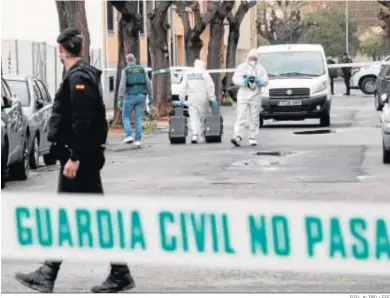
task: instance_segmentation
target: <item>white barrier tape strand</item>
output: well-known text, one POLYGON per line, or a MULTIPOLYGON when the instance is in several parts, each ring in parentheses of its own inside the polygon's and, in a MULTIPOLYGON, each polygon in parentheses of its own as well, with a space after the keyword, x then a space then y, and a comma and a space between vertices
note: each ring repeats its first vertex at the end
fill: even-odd
POLYGON ((390 275, 390 203, 332 202, 305 200, 244 200, 202 198, 136 197, 107 195, 103 197, 82 195, 64 196, 45 194, 36 195, 33 201, 27 193, 4 192, 2 196, 2 259, 32 260, 55 259, 65 259, 83 262, 94 261, 128 262, 132 264, 175 265, 303 272, 367 275, 390 275))
MULTIPOLYGON (((330 64, 326 66, 329 68, 334 68, 353 67, 351 68, 366 67, 373 65, 371 64, 386 65, 390 65, 390 61, 377 61, 373 62, 366 62, 354 63, 334 64, 330 64)), ((206 71, 210 73, 228 73, 235 72, 236 68, 231 68, 229 69, 207 69, 206 71)), ((153 75, 171 72, 171 68, 165 68, 167 69, 151 70, 153 75)), ((103 71, 112 72, 116 72, 116 68, 105 68, 107 69, 103 69, 103 71)))

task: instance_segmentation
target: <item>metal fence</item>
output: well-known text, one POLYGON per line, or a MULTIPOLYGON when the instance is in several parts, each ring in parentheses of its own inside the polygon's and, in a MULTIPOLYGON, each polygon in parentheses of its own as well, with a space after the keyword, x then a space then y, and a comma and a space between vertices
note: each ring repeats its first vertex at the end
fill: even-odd
MULTIPOLYGON (((40 79, 47 84, 48 90, 53 97, 61 82, 63 68, 58 56, 58 48, 43 42, 36 42, 21 40, 9 40, 5 39, 1 41, 1 54, 2 70, 4 75, 10 74, 15 75, 32 75, 40 79)), ((101 69, 103 64, 100 50, 94 50, 90 50, 91 64, 101 69)))

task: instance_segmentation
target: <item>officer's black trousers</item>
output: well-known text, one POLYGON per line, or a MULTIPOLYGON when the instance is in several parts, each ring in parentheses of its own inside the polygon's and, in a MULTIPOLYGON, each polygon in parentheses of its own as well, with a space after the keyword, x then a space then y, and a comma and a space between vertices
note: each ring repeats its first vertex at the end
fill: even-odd
POLYGON ((351 75, 347 74, 349 75, 344 75, 344 80, 346 88, 346 94, 349 95, 350 95, 350 83, 351 75))
MULTIPOLYGON (((94 166, 94 163, 83 163, 83 161, 80 161, 80 165, 76 175, 76 179, 67 179, 63 174, 64 166, 62 163, 60 169, 58 185, 58 193, 78 193, 99 194, 103 195, 103 188, 101 180, 100 169, 94 166)), ((129 270, 127 264, 111 264, 111 268, 115 271, 128 272, 129 270)), ((58 270, 62 262, 63 261, 46 261, 45 263, 51 267, 58 270)))
POLYGON ((333 96, 334 92, 334 78, 332 77, 331 76, 330 81, 331 93, 333 96))

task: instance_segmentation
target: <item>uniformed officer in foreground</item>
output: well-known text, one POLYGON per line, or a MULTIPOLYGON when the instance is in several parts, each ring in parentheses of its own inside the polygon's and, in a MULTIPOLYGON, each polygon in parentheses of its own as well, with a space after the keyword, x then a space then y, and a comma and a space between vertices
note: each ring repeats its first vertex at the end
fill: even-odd
MULTIPOLYGON (((58 193, 88 193, 103 194, 100 172, 105 162, 104 151, 108 130, 104 105, 100 88, 101 71, 93 67, 86 61, 81 58, 83 38, 78 30, 73 28, 68 28, 61 33, 57 39, 59 46, 59 57, 66 70, 66 74, 59 90, 55 96, 52 115, 50 119, 48 139, 52 144, 51 152, 60 162, 61 166, 59 176, 58 193)), ((52 292, 62 261, 47 261, 37 270, 29 274, 16 273, 16 279, 24 285, 40 292, 52 292)), ((134 281, 126 264, 111 264, 111 271, 103 284, 92 288, 92 292, 118 292, 128 290, 135 286, 134 281)))

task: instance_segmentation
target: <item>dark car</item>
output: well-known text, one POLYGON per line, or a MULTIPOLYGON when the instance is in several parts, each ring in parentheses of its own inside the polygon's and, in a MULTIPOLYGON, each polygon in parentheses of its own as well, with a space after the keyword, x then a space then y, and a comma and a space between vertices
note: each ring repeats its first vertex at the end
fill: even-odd
POLYGON ((384 104, 383 100, 387 95, 390 89, 390 65, 382 65, 381 69, 377 77, 376 82, 376 89, 374 93, 374 101, 375 109, 380 112, 383 108, 384 104))
POLYGON ((30 76, 4 76, 13 93, 17 95, 21 101, 23 112, 28 119, 31 133, 28 144, 29 152, 30 153, 29 158, 30 168, 34 169, 38 168, 40 155, 44 157, 43 158, 45 165, 52 165, 56 163, 56 160, 49 154, 50 144, 47 139, 49 119, 52 113, 52 99, 44 83, 37 78, 30 76))
POLYGON ((28 118, 23 114, 21 101, 15 96, 13 96, 10 88, 5 80, 1 77, 1 97, 2 101, 1 112, 1 131, 2 137, 1 160, 1 188, 4 188, 5 184, 5 179, 10 176, 17 180, 25 180, 28 178, 29 170, 29 161, 28 142, 30 131, 28 125, 28 118))

